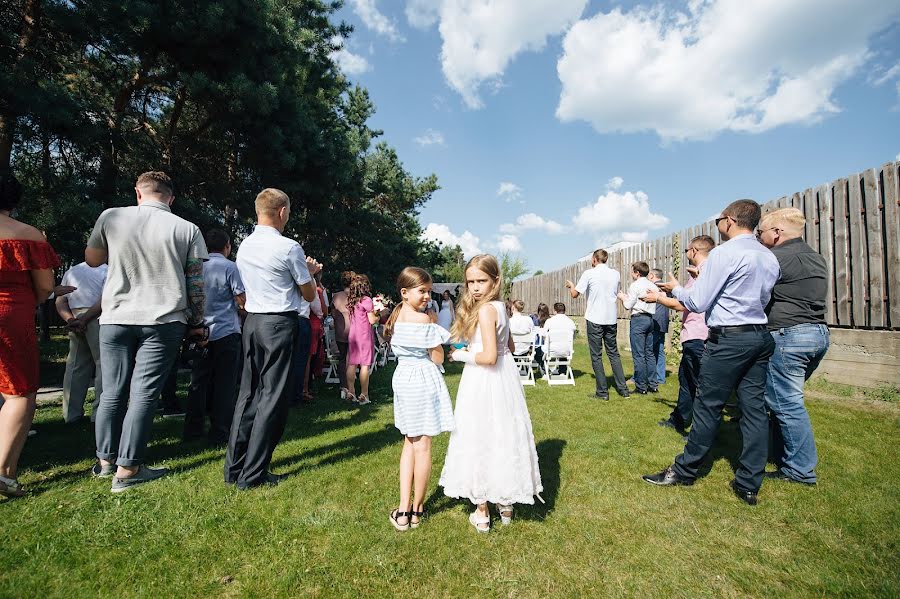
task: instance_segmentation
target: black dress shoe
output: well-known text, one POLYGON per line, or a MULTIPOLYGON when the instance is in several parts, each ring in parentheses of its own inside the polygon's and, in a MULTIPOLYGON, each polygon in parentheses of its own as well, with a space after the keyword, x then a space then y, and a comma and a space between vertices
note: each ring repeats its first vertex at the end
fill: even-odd
POLYGON ((747 505, 754 506, 758 504, 758 497, 757 492, 746 490, 738 487, 736 481, 732 480, 730 484, 731 488, 736 496, 747 505))
POLYGON ((287 475, 281 474, 276 474, 267 471, 265 475, 265 484, 276 486, 285 479, 287 478, 287 475))
POLYGON ((673 486, 677 485, 686 486, 690 486, 694 484, 694 479, 691 479, 679 476, 670 466, 664 470, 658 473, 650 475, 643 475, 642 479, 651 484, 659 486, 673 486))
POLYGON ((791 478, 791 477, 779 470, 772 472, 766 472, 762 475, 767 479, 778 480, 809 486, 816 486, 816 481, 810 482, 802 481, 791 478))
POLYGON ((628 390, 624 390, 624 391, 617 390, 617 393, 623 398, 629 398, 631 394, 628 390))
POLYGON ((659 393, 659 389, 655 387, 649 389, 649 393, 659 393))
POLYGON ((604 394, 594 393, 589 396, 590 398, 595 399, 599 399, 605 401, 609 401, 609 396, 604 394))
POLYGON ((634 392, 640 395, 647 395, 649 392, 646 390, 637 390, 634 392))

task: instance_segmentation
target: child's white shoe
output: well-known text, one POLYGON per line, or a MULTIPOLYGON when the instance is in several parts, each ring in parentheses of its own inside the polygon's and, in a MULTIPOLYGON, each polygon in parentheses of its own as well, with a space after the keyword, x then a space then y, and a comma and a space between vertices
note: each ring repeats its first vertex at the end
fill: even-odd
POLYGON ((469 520, 470 524, 480 533, 488 533, 490 530, 490 516, 480 516, 477 511, 470 513, 469 520))
POLYGON ((500 515, 501 523, 503 526, 511 524, 513 513, 513 505, 506 505, 498 504, 497 508, 500 515))

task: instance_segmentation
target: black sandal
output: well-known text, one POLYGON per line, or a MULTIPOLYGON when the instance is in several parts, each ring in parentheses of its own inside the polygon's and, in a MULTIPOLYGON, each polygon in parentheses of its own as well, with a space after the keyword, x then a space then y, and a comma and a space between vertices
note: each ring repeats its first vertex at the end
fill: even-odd
POLYGON ((422 511, 409 511, 410 516, 409 523, 410 528, 416 528, 420 525, 426 514, 424 507, 422 511), (415 522, 412 521, 412 517, 418 518, 419 520, 415 522))
POLYGON ((409 529, 411 525, 410 517, 413 512, 406 511, 404 512, 398 511, 400 510, 396 508, 390 513, 389 518, 393 526, 399 531, 405 531, 409 529), (401 517, 407 517, 407 523, 402 524, 397 520, 401 517))

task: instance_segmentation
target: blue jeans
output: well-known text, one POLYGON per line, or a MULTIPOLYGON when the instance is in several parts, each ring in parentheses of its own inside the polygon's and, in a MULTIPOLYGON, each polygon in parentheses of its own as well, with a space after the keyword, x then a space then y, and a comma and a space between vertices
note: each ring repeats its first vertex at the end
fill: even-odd
POLYGON ((656 374, 656 359, 653 349, 653 319, 648 315, 633 316, 630 322, 630 341, 634 365, 634 379, 637 392, 645 392, 649 389, 657 389, 656 374))
POLYGON ((665 333, 655 328, 654 327, 653 338, 653 350, 655 358, 656 366, 655 374, 657 383, 661 385, 665 383, 666 375, 665 337, 665 333))
POLYGON ((103 390, 97 410, 95 426, 97 456, 101 459, 116 462, 117 466, 134 467, 143 464, 157 402, 165 382, 171 371, 187 328, 184 324, 178 322, 151 326, 104 324, 100 326, 100 344, 103 390))
POLYGON ((791 327, 770 331, 777 347, 770 361, 766 389, 766 401, 773 422, 774 444, 774 462, 785 475, 798 481, 810 483, 816 482, 817 452, 809 414, 804 404, 803 385, 819 365, 829 346, 829 332, 827 326, 822 324, 799 324, 791 327))

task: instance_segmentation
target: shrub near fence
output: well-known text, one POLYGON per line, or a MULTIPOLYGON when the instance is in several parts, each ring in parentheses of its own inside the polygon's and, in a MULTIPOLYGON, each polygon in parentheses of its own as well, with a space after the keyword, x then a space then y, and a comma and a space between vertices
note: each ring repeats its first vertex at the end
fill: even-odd
MULTIPOLYGON (((832 328, 872 331, 890 331, 888 337, 878 337, 876 361, 893 362, 895 372, 900 344, 900 280, 900 162, 890 162, 879 168, 870 169, 763 204, 763 212, 793 206, 804 213, 806 220, 804 239, 825 258, 829 268, 826 321, 832 328)), ((676 246, 685 247, 691 238, 706 233, 721 243, 714 221, 707 221, 660 238, 611 252, 608 265, 621 273, 624 288, 630 281, 630 265, 637 260, 643 260, 667 273, 674 271, 676 246)), ((530 311, 539 303, 565 302, 571 314, 584 315, 584 301, 582 297, 572 300, 564 286, 566 279, 574 281, 590 266, 590 261, 581 261, 558 270, 513 283, 512 296, 525 302, 530 311)), ((873 353, 866 350, 866 340, 857 336, 847 342, 849 349, 859 347, 860 360, 847 356, 849 362, 864 362, 864 357, 873 353)), ((620 339, 627 339, 627 314, 619 303, 619 318, 626 326, 620 326, 620 339)), ((895 383, 900 375, 894 372, 892 376, 877 376, 895 383)), ((679 279, 684 281, 687 274, 682 268, 679 279)))

